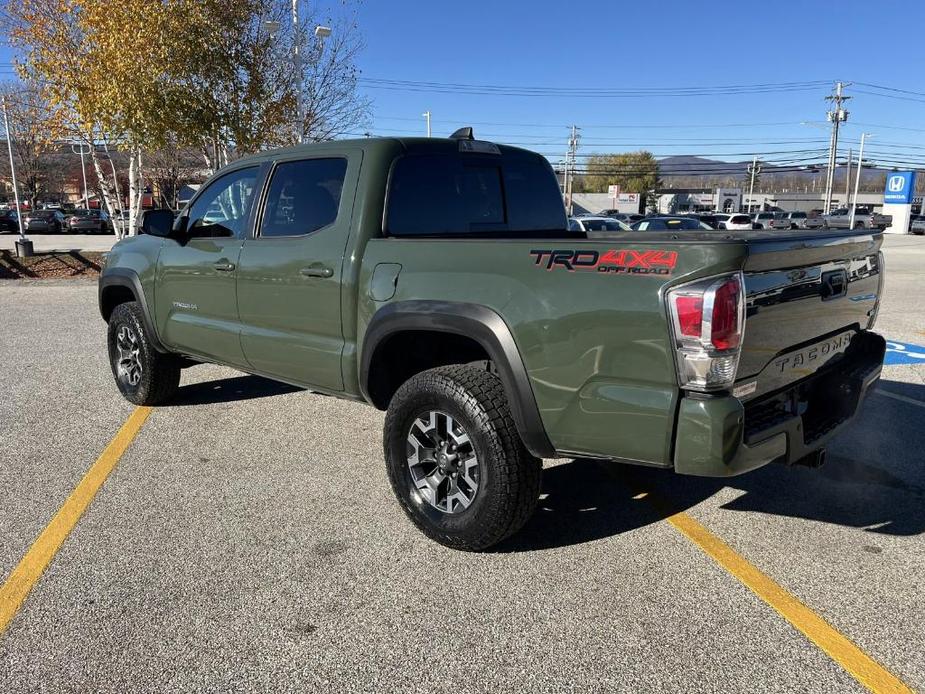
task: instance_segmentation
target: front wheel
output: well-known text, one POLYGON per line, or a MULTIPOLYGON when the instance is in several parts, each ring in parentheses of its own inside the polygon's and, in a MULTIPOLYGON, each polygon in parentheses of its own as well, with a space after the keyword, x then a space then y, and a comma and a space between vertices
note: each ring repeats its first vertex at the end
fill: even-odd
POLYGON ((527 451, 517 432, 500 378, 487 370, 473 365, 455 365, 432 369, 415 375, 398 389, 389 406, 384 429, 384 449, 388 474, 392 488, 405 513, 427 536, 451 548, 473 551, 486 549, 517 532, 531 516, 537 502, 542 472, 541 462, 527 451))
POLYGON ((142 309, 138 302, 127 302, 117 306, 110 317, 108 331, 108 350, 111 367, 117 386, 124 397, 135 405, 158 405, 168 400, 177 392, 180 376, 180 362, 175 356, 161 353, 154 349, 144 323, 142 309))

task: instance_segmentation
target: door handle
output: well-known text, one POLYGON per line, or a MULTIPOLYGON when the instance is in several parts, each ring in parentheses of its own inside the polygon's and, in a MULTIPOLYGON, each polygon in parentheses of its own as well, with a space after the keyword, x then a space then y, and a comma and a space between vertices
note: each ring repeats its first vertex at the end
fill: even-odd
POLYGON ((310 277, 329 278, 333 276, 333 271, 330 267, 315 266, 311 266, 300 269, 300 274, 306 277, 310 277))
POLYGON ((227 272, 233 271, 236 267, 234 263, 228 262, 217 262, 213 264, 214 269, 218 271, 227 272))

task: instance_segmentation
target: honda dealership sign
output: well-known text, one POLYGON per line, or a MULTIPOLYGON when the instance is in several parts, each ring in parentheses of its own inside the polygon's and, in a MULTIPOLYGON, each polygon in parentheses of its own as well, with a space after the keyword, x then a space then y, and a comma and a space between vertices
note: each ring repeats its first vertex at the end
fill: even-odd
POLYGON ((915 186, 915 172, 909 171, 907 172, 892 172, 887 175, 884 193, 884 203, 903 204, 911 204, 915 186))

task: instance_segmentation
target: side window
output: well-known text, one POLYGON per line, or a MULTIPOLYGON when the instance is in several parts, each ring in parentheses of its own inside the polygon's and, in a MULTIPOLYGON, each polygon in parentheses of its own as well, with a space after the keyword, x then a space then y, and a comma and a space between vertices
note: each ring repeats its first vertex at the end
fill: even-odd
POLYGON ((337 216, 348 160, 341 158, 330 158, 285 162, 277 165, 272 175, 260 231, 260 237, 299 236, 309 234, 335 222, 337 216))
POLYGON ((231 172, 211 183, 190 208, 188 225, 189 235, 193 237, 237 237, 243 234, 254 192, 258 169, 253 167, 231 172))

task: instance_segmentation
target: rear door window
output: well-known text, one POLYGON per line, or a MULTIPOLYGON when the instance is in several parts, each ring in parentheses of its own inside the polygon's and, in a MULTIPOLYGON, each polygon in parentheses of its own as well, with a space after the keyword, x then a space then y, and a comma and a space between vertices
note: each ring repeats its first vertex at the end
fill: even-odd
POLYGON ((299 236, 309 234, 335 222, 347 167, 347 160, 342 158, 320 158, 297 161, 280 162, 274 170, 267 195, 265 209, 260 228, 260 237, 299 236))

